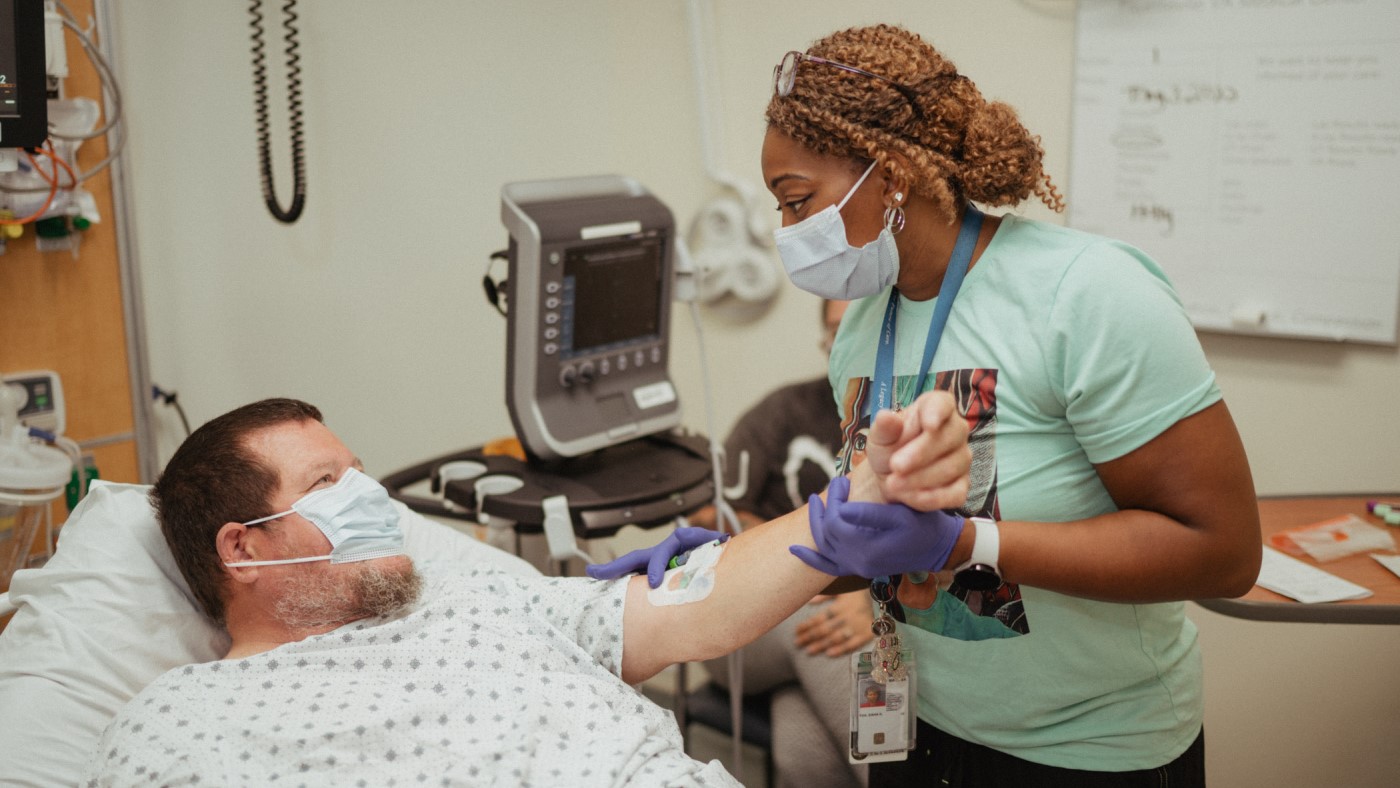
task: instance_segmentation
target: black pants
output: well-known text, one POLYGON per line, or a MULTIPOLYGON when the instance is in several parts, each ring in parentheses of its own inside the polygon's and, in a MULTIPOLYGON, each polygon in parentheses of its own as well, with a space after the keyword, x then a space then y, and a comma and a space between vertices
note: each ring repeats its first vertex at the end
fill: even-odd
POLYGON ((1126 772, 1100 772, 1053 767, 1027 761, 950 735, 920 720, 917 732, 917 745, 907 761, 871 764, 869 788, 923 788, 948 786, 952 788, 1205 788, 1204 730, 1177 760, 1157 768, 1126 772))

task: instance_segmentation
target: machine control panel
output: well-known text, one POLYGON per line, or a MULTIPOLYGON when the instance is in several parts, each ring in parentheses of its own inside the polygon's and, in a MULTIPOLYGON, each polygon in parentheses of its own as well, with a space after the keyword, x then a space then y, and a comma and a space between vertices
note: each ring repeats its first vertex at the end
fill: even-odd
POLYGON ((61 436, 66 428, 66 414, 61 380, 55 372, 44 370, 0 374, 0 385, 11 386, 21 392, 18 414, 21 425, 44 430, 61 436))

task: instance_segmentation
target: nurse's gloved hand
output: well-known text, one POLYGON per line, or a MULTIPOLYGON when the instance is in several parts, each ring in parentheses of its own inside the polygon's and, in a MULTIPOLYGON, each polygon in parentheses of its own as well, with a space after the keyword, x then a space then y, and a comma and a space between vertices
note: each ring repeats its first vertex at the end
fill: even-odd
POLYGON ((817 495, 809 497, 809 522, 817 550, 798 545, 790 546, 790 552, 809 566, 829 575, 871 578, 918 571, 936 571, 944 568, 963 528, 965 518, 944 511, 920 512, 901 504, 878 504, 847 501, 851 482, 845 477, 838 477, 829 484, 825 505, 817 495))
POLYGON ((659 543, 651 547, 632 551, 608 563, 588 565, 585 570, 588 576, 595 579, 613 579, 638 572, 645 568, 650 588, 656 588, 662 583, 669 561, 674 557, 710 542, 727 540, 730 535, 698 527, 679 527, 659 543))

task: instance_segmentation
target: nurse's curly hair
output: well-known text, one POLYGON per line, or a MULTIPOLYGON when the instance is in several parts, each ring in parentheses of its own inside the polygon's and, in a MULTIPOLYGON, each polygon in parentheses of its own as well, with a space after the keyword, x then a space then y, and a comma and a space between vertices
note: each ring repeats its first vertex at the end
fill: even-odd
POLYGON ((913 191, 934 200, 953 219, 958 204, 967 199, 989 206, 1015 205, 1033 194, 1054 212, 1064 210, 1064 200, 1042 166, 1043 152, 1037 136, 1031 135, 1008 104, 987 101, 972 81, 957 73, 956 66, 916 34, 897 26, 879 25, 838 31, 814 43, 806 53, 868 71, 910 88, 919 105, 917 113, 907 98, 889 83, 820 63, 800 61, 791 93, 784 98, 774 94, 765 113, 768 124, 819 154, 877 161, 884 172, 910 184, 913 191))

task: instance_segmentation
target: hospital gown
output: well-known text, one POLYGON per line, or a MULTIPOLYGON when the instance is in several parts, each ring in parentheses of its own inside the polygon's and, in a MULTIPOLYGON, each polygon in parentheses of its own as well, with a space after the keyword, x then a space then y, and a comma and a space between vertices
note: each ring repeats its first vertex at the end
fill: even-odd
POLYGON ((365 620, 248 658, 185 666, 164 674, 129 702, 109 726, 89 768, 86 785, 331 785, 738 786, 716 761, 705 765, 686 756, 673 717, 620 680, 625 580, 605 583, 579 578, 525 578, 493 572, 428 565, 421 605, 401 618, 365 620))

